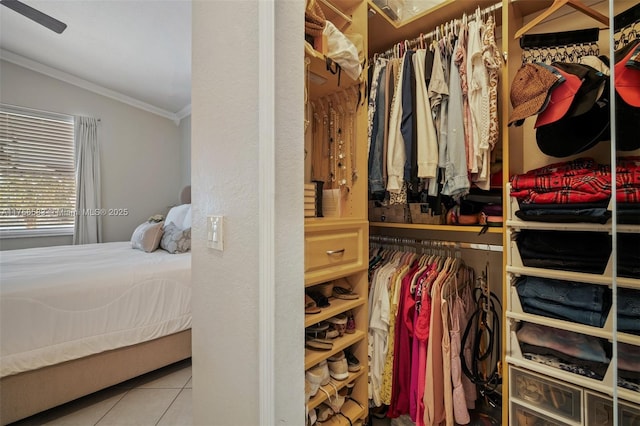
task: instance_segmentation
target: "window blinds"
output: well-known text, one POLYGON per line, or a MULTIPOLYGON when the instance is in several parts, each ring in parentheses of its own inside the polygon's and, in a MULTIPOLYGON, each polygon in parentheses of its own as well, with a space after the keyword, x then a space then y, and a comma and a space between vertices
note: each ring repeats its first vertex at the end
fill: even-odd
POLYGON ((54 234, 72 234, 74 225, 76 189, 74 159, 74 124, 73 117, 0 105, 0 230, 4 236, 12 234, 20 235, 49 233, 54 234))

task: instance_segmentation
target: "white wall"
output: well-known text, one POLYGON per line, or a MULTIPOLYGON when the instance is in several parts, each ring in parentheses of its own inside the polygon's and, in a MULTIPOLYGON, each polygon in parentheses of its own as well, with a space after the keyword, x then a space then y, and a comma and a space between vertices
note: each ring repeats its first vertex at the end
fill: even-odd
POLYGON ((276 1, 276 75, 275 194, 260 194, 259 159, 258 102, 259 55, 258 0, 216 2, 195 0, 193 4, 192 65, 192 169, 193 207, 192 252, 193 302, 193 393, 194 424, 252 426, 260 424, 260 392, 265 389, 274 399, 275 420, 261 423, 267 425, 304 425, 304 355, 303 322, 304 262, 302 197, 303 167, 303 19, 304 1, 276 1), (271 388, 261 378, 259 367, 264 358, 260 356, 260 291, 270 291, 275 298, 275 348, 273 353, 275 382, 271 388), (275 273, 275 288, 261 288, 260 263, 266 261, 260 251, 259 230, 272 225, 276 236, 272 262, 275 273), (219 252, 206 248, 206 214, 225 214, 225 251, 219 252), (260 195, 273 197, 275 204, 275 223, 271 224, 259 214, 260 195))
MULTIPOLYGON (((135 227, 152 215, 158 213, 166 214, 170 205, 178 203, 178 195, 183 183, 181 153, 181 130, 170 120, 5 61, 0 61, 0 101, 4 103, 42 110, 74 115, 80 115, 100 118, 99 135, 102 159, 102 205, 104 209, 127 208, 129 212, 128 216, 112 217, 103 217, 103 233, 105 242, 129 240, 135 227)), ((2 249, 7 249, 71 243, 71 237, 55 237, 51 238, 34 238, 4 239, 0 242, 2 249)))
POLYGON ((179 126, 181 136, 180 141, 180 154, 181 188, 191 184, 191 115, 189 115, 182 119, 179 126))

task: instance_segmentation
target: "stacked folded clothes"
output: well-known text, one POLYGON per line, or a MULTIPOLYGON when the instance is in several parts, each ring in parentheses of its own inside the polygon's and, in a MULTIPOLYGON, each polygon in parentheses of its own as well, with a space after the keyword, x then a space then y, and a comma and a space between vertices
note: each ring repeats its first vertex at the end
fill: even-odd
POLYGON ((574 322, 596 327, 604 327, 611 302, 611 293, 606 286, 531 276, 521 276, 515 285, 524 312, 537 315, 574 322))
MULTIPOLYGON (((594 159, 586 157, 574 160, 561 162, 534 169, 511 178, 511 195, 518 200, 521 209, 515 213, 521 220, 556 222, 579 222, 606 223, 612 215, 607 209, 611 195, 611 166, 603 164, 598 164, 594 159)), ((620 213, 618 217, 618 223, 638 223, 640 214, 640 156, 618 158, 616 169, 616 199, 620 213)))
POLYGON ((618 287, 617 292, 617 306, 618 330, 622 332, 633 334, 640 335, 640 290, 618 287))
POLYGON ((540 362, 595 379, 602 380, 606 372, 610 360, 611 344, 605 340, 587 335, 531 323, 523 323, 516 333, 524 358, 540 362))
POLYGON ((612 248, 611 236, 604 232, 562 231, 530 230, 525 229, 517 234, 516 243, 524 266, 531 267, 597 274, 601 274, 605 271, 612 248))

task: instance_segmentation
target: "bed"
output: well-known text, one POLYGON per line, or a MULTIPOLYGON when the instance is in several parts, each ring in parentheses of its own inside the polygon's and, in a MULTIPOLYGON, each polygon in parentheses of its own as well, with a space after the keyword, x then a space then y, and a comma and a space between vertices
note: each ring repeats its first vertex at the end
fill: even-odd
POLYGON ((132 249, 131 241, 110 243, 48 247, 0 252, 0 423, 4 425, 191 356, 191 252, 172 254, 160 249, 150 253, 132 249))

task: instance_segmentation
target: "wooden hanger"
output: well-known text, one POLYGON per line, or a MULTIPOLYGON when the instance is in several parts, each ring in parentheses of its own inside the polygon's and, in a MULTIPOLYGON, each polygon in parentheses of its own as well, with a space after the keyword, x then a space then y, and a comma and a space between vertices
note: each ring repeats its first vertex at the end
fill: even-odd
POLYGON ((559 9, 565 5, 570 6, 598 21, 605 25, 608 29, 609 22, 609 18, 593 9, 588 7, 578 0, 554 0, 554 2, 551 6, 538 16, 518 31, 515 33, 515 40, 521 37, 534 27, 539 24, 559 9))

